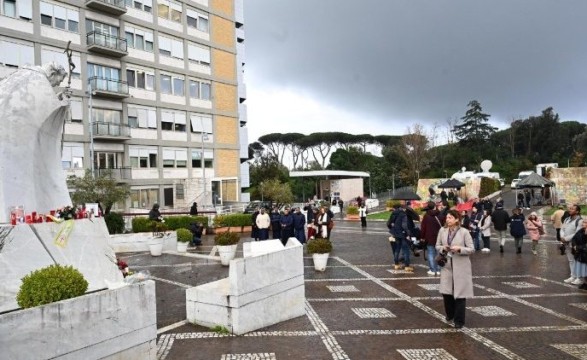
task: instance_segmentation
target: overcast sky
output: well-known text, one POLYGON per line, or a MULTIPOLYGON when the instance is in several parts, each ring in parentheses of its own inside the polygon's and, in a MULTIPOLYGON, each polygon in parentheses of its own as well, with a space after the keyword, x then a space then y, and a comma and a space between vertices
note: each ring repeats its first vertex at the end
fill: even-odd
POLYGON ((493 125, 504 129, 511 119, 535 115, 550 106, 565 120, 587 121, 587 0, 245 0, 245 36, 246 54, 245 79, 247 86, 249 142, 267 133, 340 131, 354 134, 403 135, 410 124, 419 123, 431 128, 433 122, 445 126, 447 119, 462 117, 470 100, 478 99, 493 125))

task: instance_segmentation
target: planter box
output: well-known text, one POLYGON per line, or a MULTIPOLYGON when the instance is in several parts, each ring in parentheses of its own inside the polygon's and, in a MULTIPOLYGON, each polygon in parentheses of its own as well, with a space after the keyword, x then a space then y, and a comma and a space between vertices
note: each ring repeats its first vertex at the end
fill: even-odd
MULTIPOLYGON (((149 251, 149 243, 153 237, 152 233, 141 233, 123 234, 111 235, 108 241, 109 245, 113 248, 116 253, 129 252, 140 252, 149 251)), ((175 231, 171 231, 168 236, 164 236, 163 251, 176 251, 177 247, 177 236, 175 231)))
POLYGON ((360 216, 358 214, 356 215, 349 215, 347 214, 345 218, 347 220, 357 221, 360 220, 360 216))
POLYGON ((152 280, 112 290, 106 290, 33 308, 11 312, 0 316, 0 346, 2 358, 15 360, 40 359, 126 359, 124 360, 156 359, 156 313, 155 284, 152 280))
POLYGON ((242 232, 244 233, 248 233, 252 232, 252 226, 243 226, 242 228, 242 232))

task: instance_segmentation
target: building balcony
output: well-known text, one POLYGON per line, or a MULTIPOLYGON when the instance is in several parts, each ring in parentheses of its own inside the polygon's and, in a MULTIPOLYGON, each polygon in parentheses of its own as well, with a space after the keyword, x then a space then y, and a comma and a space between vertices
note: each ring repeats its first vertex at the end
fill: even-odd
POLYGON ((124 0, 87 0, 86 5, 90 8, 98 10, 112 14, 118 16, 123 14, 127 12, 124 0))
POLYGON ((124 98, 129 97, 128 83, 124 81, 119 80, 100 77, 91 77, 89 80, 90 89, 93 95, 120 99, 124 98))
POLYGON ((93 122, 92 126, 93 136, 96 139, 126 140, 131 138, 130 133, 130 126, 123 124, 112 123, 106 122, 93 122))
POLYGON ((131 180, 131 167, 121 167, 119 168, 102 168, 94 169, 94 176, 96 177, 105 176, 111 179, 113 179, 119 182, 125 182, 131 180))
POLYGON ((88 33, 86 37, 87 49, 88 51, 107 55, 115 57, 122 57, 128 55, 126 39, 120 38, 107 34, 105 34, 99 31, 93 31, 88 33))

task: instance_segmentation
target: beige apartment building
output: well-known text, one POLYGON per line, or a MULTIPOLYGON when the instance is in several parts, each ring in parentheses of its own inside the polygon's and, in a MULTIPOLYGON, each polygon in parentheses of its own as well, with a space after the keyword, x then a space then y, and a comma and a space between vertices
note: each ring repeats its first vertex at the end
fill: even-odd
POLYGON ((244 41, 243 0, 0 0, 0 78, 4 77, 24 65, 40 65, 54 60, 69 70, 65 48, 70 40, 75 68, 72 72, 71 120, 65 126, 62 166, 67 175, 83 175, 85 169, 94 169, 95 175, 107 170, 120 182, 131 186, 131 197, 123 204, 119 204, 120 210, 141 211, 158 202, 163 209, 185 209, 195 201, 202 206, 241 200, 241 189, 248 186, 248 166, 243 162, 247 156, 246 88, 243 81, 244 41))

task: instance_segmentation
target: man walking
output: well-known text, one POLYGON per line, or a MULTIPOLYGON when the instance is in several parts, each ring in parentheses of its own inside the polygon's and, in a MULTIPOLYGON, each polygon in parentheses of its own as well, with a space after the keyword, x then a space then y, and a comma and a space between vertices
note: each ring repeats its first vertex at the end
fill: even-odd
POLYGON ((491 217, 493 224, 500 242, 500 253, 504 253, 504 247, 507 228, 507 224, 510 222, 510 218, 507 212, 503 209, 503 205, 499 202, 496 208, 491 217))
POLYGON ((427 210, 421 222, 420 237, 426 244, 427 256, 429 267, 428 275, 432 276, 436 275, 439 276, 441 269, 435 261, 435 258, 437 254, 436 244, 439 231, 442 226, 442 222, 439 216, 439 211, 435 209, 435 202, 428 202, 427 210))

